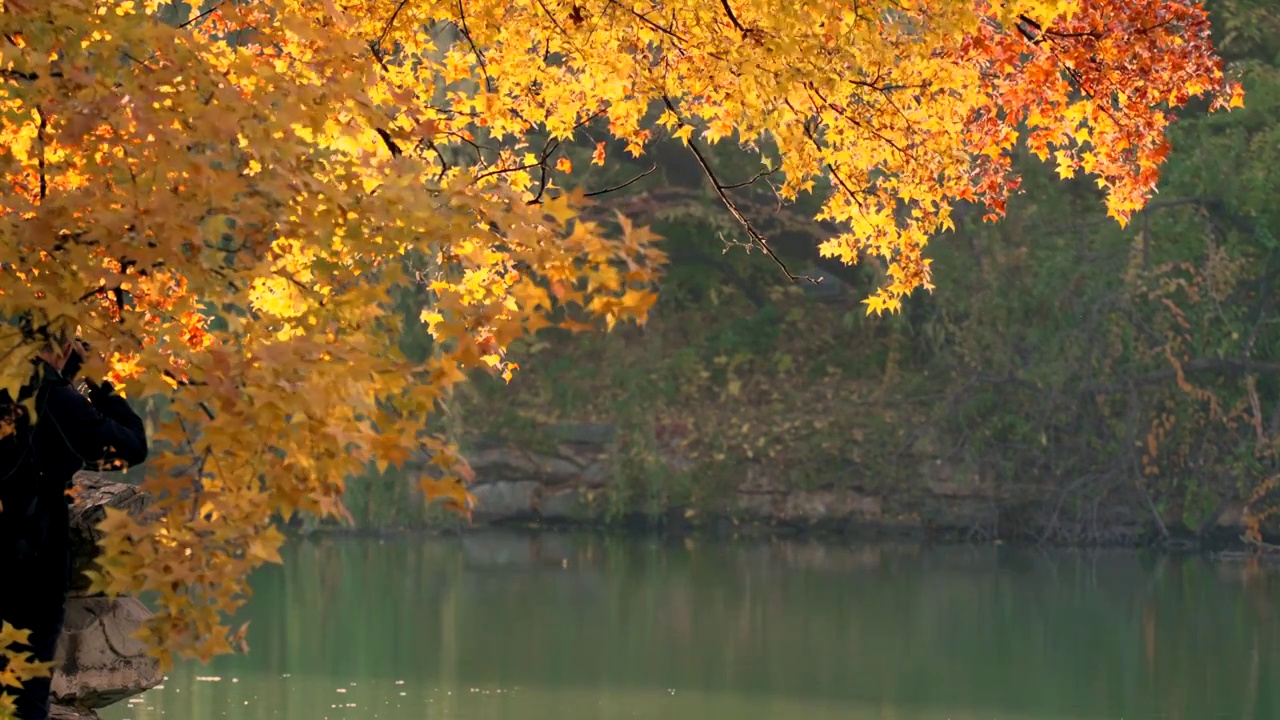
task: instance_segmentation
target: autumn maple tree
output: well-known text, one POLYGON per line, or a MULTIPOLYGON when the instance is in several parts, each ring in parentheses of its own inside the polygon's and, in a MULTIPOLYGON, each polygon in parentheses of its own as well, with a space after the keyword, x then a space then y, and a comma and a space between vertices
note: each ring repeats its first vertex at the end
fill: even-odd
POLYGON ((157 592, 157 614, 149 629, 158 649, 207 656, 232 648, 225 614, 244 600, 248 571, 279 556, 273 518, 294 513, 340 514, 344 481, 370 462, 395 464, 426 451, 441 470, 423 481, 426 496, 466 512, 465 464, 427 422, 470 369, 516 370, 504 352, 514 339, 550 324, 644 320, 663 258, 650 234, 621 218, 609 228, 576 216, 596 188, 578 188, 566 147, 598 142, 592 162, 608 163, 606 136, 635 156, 661 136, 683 141, 752 242, 768 253, 770 241, 740 215, 706 148, 725 140, 762 155, 784 200, 829 187, 820 215, 845 229, 820 249, 847 262, 879 256, 889 270, 868 311, 894 310, 911 291, 932 286, 926 244, 951 226, 960 203, 983 206, 994 220, 1017 185, 1010 153, 1020 143, 1068 175, 1095 177, 1111 214, 1123 223, 1154 190, 1172 110, 1199 96, 1214 110, 1242 102, 1212 51, 1208 16, 1197 4, 1164 0, 213 0, 198 7, 156 0, 4 0, 0 20, 0 164, 0 314, 30 321, 3 329, 2 385, 14 393, 49 332, 78 329, 99 353, 85 371, 111 376, 131 398, 163 397, 172 416, 158 427, 144 483, 156 503, 144 519, 111 513, 98 587, 112 593, 157 592), (421 284, 432 298, 421 318, 436 341, 426 360, 409 359, 396 347, 403 321, 389 310, 389 288, 421 284))

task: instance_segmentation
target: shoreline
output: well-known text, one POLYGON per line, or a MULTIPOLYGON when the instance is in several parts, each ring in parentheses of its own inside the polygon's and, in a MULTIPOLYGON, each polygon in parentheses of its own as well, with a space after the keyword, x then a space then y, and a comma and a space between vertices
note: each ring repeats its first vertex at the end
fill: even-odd
POLYGON ((396 539, 416 536, 454 538, 499 534, 531 537, 584 535, 593 537, 671 542, 689 540, 725 543, 748 542, 797 542, 832 547, 871 545, 898 545, 947 548, 1003 548, 1019 551, 1143 551, 1170 556, 1196 556, 1224 562, 1259 561, 1268 565, 1280 565, 1280 546, 1267 543, 1260 547, 1223 532, 1200 537, 1171 535, 1167 540, 1155 532, 1139 537, 1088 542, 1041 541, 1027 535, 1008 537, 971 537, 957 530, 916 531, 865 524, 815 524, 804 526, 792 523, 745 522, 723 517, 691 522, 675 514, 670 518, 655 518, 638 514, 620 521, 604 522, 523 519, 472 523, 442 521, 426 525, 384 528, 354 528, 327 526, 308 529, 284 528, 289 540, 350 539, 396 539))

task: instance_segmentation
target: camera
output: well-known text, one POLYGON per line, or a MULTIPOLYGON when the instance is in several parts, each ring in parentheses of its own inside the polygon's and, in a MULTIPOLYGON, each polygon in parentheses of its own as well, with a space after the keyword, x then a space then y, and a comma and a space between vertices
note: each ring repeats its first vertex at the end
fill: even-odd
POLYGON ((85 359, 85 355, 90 349, 89 342, 82 341, 72 345, 72 349, 63 366, 61 374, 68 381, 74 380, 76 376, 82 368, 85 359))

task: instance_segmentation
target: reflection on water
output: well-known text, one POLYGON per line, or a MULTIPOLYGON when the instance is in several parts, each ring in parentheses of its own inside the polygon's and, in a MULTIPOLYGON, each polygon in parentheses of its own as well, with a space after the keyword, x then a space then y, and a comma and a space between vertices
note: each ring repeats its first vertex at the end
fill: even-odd
POLYGON ((251 654, 176 667, 163 687, 103 714, 109 720, 242 718, 246 720, 485 720, 795 718, 870 720, 1047 720, 1051 719, 1274 720, 1280 713, 1280 574, 1189 558, 1150 558, 1128 553, 1045 553, 997 548, 835 547, 804 543, 711 544, 485 533, 458 539, 326 539, 288 547, 285 567, 267 568, 257 576, 249 608, 251 654))

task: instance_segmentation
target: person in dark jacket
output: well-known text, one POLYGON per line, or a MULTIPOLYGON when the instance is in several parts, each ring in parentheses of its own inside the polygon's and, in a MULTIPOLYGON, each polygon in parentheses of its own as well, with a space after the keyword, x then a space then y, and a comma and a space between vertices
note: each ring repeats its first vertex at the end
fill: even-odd
MULTIPOLYGON (((26 647, 17 647, 43 662, 53 661, 64 618, 70 575, 69 490, 73 475, 84 468, 109 470, 141 464, 147 456, 147 441, 143 422, 123 398, 116 394, 109 382, 88 383, 87 398, 71 384, 85 350, 78 342, 45 348, 30 384, 22 390, 16 404, 1 390, 0 415, 6 415, 8 434, 0 440, 0 603, 0 621, 31 631, 26 647), (23 401, 34 398, 35 422, 29 422, 23 401)), ((49 712, 50 678, 28 680, 16 694, 17 716, 20 720, 46 720, 49 712)))

